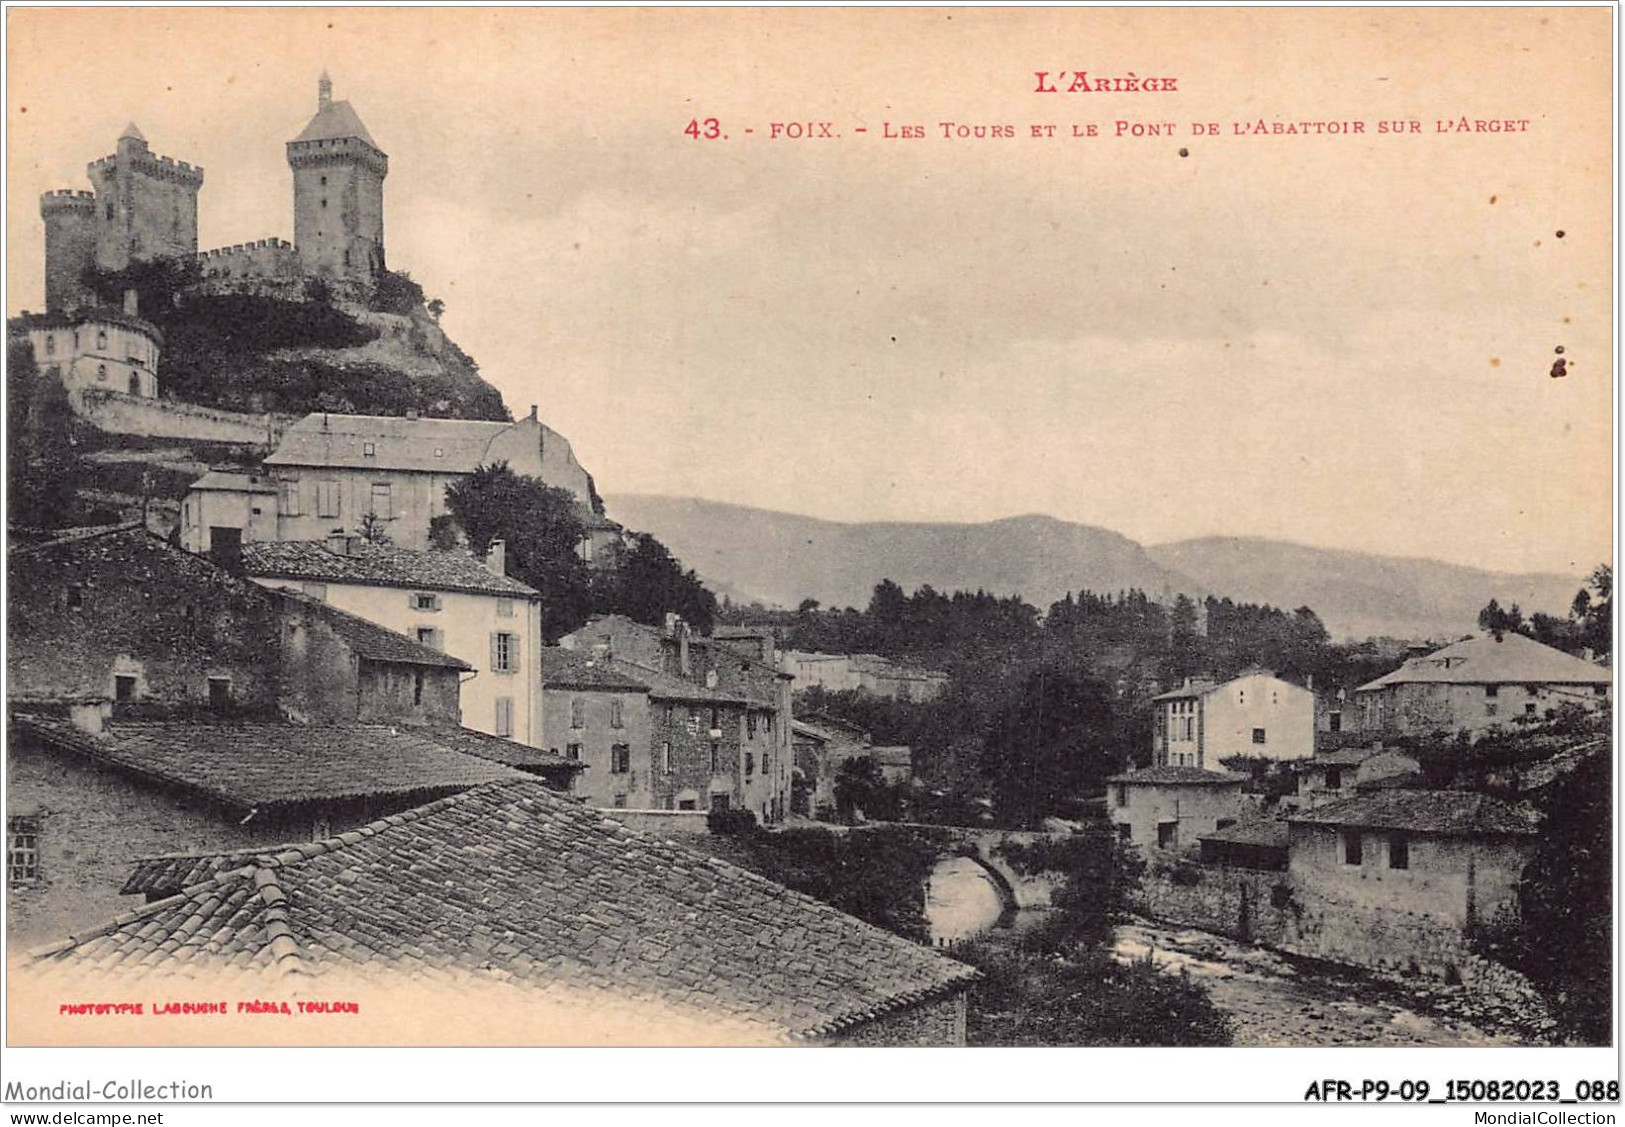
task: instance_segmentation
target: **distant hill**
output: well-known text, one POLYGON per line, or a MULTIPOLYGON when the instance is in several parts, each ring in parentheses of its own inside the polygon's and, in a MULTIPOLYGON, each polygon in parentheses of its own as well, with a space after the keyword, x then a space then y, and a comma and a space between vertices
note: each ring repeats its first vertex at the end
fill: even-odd
POLYGON ((606 497, 608 513, 631 529, 653 533, 718 591, 735 600, 793 607, 809 596, 828 606, 865 606, 875 583, 888 577, 910 591, 925 583, 944 591, 981 588, 997 594, 1019 594, 1042 609, 1071 590, 1115 591, 1136 587, 1161 600, 1182 592, 1198 598, 1212 594, 1288 608, 1309 605, 1319 613, 1334 636, 1448 637, 1473 630, 1478 610, 1492 597, 1530 611, 1564 614, 1582 578, 1558 575, 1514 576, 1442 563, 1311 548, 1265 539, 1197 539, 1149 548, 1110 530, 1034 515, 976 524, 922 523, 845 523, 689 498, 628 494, 606 497))
POLYGON ((1082 586, 1102 591, 1140 587, 1156 598, 1200 586, 1156 563, 1138 543, 1110 530, 1063 522, 1047 516, 1023 516, 979 524, 877 523, 851 524, 701 500, 650 495, 606 496, 608 513, 631 529, 653 533, 685 563, 737 600, 745 597, 792 608, 809 596, 828 606, 866 606, 876 582, 889 577, 909 591, 927 583, 943 591, 984 589, 999 594, 1020 594, 1040 608, 1082 586))
POLYGON ((1241 601, 1266 601, 1286 608, 1313 606, 1335 635, 1447 636, 1474 629, 1479 610, 1493 597, 1505 605, 1516 603, 1528 614, 1537 611, 1564 616, 1584 578, 1557 574, 1506 574, 1424 559, 1394 557, 1311 547, 1267 539, 1211 537, 1150 546, 1147 552, 1163 566, 1197 577, 1206 587, 1241 601))

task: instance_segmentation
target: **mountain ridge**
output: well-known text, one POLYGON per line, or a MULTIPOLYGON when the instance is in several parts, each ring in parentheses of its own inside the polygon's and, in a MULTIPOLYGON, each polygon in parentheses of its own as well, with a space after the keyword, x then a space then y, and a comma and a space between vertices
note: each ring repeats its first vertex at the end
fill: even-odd
POLYGON ((1520 604, 1525 611, 1563 615, 1584 577, 1549 573, 1511 574, 1435 560, 1319 547, 1261 537, 1199 537, 1147 546, 1110 529, 1034 512, 982 522, 845 522, 676 495, 626 493, 605 498, 610 512, 629 527, 653 533, 684 562, 735 599, 792 607, 808 597, 830 606, 865 606, 874 584, 887 577, 909 590, 927 584, 944 591, 984 589, 999 595, 1020 595, 1039 608, 1082 588, 1108 593, 1135 587, 1164 602, 1180 592, 1198 598, 1210 595, 1285 607, 1311 606, 1336 638, 1384 635, 1413 638, 1450 637, 1475 628, 1477 611, 1492 598, 1520 604))

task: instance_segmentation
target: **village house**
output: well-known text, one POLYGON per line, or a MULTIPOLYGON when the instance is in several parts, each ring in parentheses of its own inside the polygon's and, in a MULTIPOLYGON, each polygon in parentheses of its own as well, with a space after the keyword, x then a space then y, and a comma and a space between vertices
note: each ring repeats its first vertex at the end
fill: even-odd
POLYGON ((1221 684, 1204 681, 1187 682, 1181 687, 1154 697, 1153 764, 1159 766, 1212 768, 1231 757, 1240 756, 1282 760, 1308 757, 1315 748, 1315 694, 1264 671, 1253 671, 1221 684))
POLYGON ((93 734, 61 718, 13 711, 7 743, 8 925, 11 942, 74 932, 123 909, 118 897, 133 857, 186 850, 243 848, 321 839, 487 780, 522 777, 508 767, 450 749, 429 730, 375 725, 302 725, 242 720, 128 721, 116 715, 93 734))
POLYGON ((818 687, 830 692, 857 691, 904 701, 930 701, 946 690, 949 678, 945 672, 921 669, 903 665, 873 654, 834 654, 786 651, 784 655, 784 668, 796 678, 796 691, 818 687))
MULTIPOLYGON (((744 870, 626 826, 524 778, 491 782, 316 845, 244 856, 168 859, 169 866, 206 877, 193 886, 33 952, 29 971, 70 979, 93 968, 97 982, 127 988, 184 970, 193 984, 202 979, 253 995, 295 975, 319 991, 324 981, 354 982, 354 972, 379 965, 410 981, 418 1006, 442 1000, 424 992, 440 982, 448 1002, 482 986, 482 1020, 505 1024, 507 998, 533 1016, 525 1029, 551 1014, 554 1036, 578 1045, 614 1035, 628 1043, 830 1044, 947 1046, 965 1043, 965 993, 976 977, 974 969, 744 870)), ((169 891, 162 872, 149 885, 169 891)))
POLYGON ((1343 748, 1292 764, 1299 778, 1299 788, 1293 804, 1305 808, 1353 796, 1358 788, 1383 780, 1409 776, 1418 771, 1420 764, 1415 758, 1399 750, 1372 746, 1343 748))
POLYGON ((242 499, 202 495, 230 493, 233 481, 213 473, 198 481, 188 499, 199 515, 183 528, 183 546, 194 552, 209 552, 217 529, 237 529, 241 541, 319 541, 336 534, 358 532, 369 517, 402 549, 428 549, 432 522, 448 514, 445 490, 481 467, 504 463, 517 474, 532 476, 573 495, 586 532, 580 548, 584 559, 595 566, 613 566, 619 558, 621 527, 606 518, 589 474, 578 463, 567 439, 538 420, 534 406, 529 416, 516 422, 425 418, 412 411, 401 417, 312 413, 293 425, 264 462, 264 474, 238 488, 242 499), (265 507, 275 520, 249 522, 242 513, 255 506, 265 507), (270 482, 276 494, 275 506, 266 507, 261 500, 263 482, 270 482))
POLYGON ((1465 732, 1475 735, 1510 724, 1548 718, 1566 704, 1594 710, 1610 702, 1612 671, 1514 632, 1473 636, 1423 656, 1412 657, 1397 669, 1356 689, 1362 731, 1378 733, 1426 735, 1442 732, 1465 732))
POLYGON ((249 578, 270 589, 290 587, 334 607, 403 634, 425 646, 459 658, 473 670, 460 687, 464 726, 535 747, 543 747, 538 656, 541 646, 540 603, 537 591, 503 574, 504 550, 499 541, 483 563, 461 550, 421 551, 368 543, 356 537, 336 537, 324 542, 260 542, 241 546, 242 569, 249 578))
POLYGON ((277 540, 278 488, 273 478, 262 473, 212 470, 191 484, 181 505, 179 528, 180 545, 186 550, 200 555, 239 554, 241 543, 277 540))
POLYGON ((597 756, 607 747, 614 770, 601 775, 590 765, 581 786, 593 801, 612 806, 624 796, 626 809, 705 812, 735 809, 750 810, 763 825, 781 822, 789 808, 792 762, 791 745, 790 676, 778 669, 770 637, 735 638, 725 642, 696 637, 681 619, 670 615, 663 629, 647 626, 620 615, 600 616, 560 642, 560 648, 575 656, 557 658, 556 681, 543 672, 550 749, 597 756), (617 674, 615 686, 606 683, 605 673, 617 674), (617 706, 623 727, 615 727, 617 706), (559 716, 566 727, 553 727, 559 716))
POLYGON ((1208 770, 1191 766, 1155 766, 1109 777, 1108 782, 1108 814, 1121 840, 1148 849, 1175 851, 1195 844, 1200 836, 1238 821, 1243 812, 1242 789, 1248 778, 1244 775, 1208 770))
POLYGON ((1379 788, 1291 815, 1290 874, 1294 894, 1312 915, 1313 926, 1304 929, 1319 955, 1370 965, 1412 959, 1425 964, 1443 958, 1473 929, 1504 927, 1516 917, 1518 881, 1532 853, 1536 829, 1531 817, 1500 799, 1477 792, 1379 788))
POLYGON ((868 731, 827 716, 816 715, 794 719, 792 726, 792 747, 795 763, 792 779, 792 810, 799 814, 827 821, 836 820, 838 814, 834 786, 842 765, 849 761, 866 757, 873 760, 883 779, 889 785, 908 785, 913 782, 912 749, 906 746, 874 746, 868 731))

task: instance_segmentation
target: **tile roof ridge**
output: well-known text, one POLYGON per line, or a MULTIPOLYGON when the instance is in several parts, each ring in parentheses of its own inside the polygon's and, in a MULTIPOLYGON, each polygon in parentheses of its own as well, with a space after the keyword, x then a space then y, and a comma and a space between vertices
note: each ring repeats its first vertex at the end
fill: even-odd
POLYGON ((270 953, 275 971, 280 978, 308 974, 290 923, 289 899, 278 881, 278 866, 266 866, 253 869, 252 877, 262 906, 263 925, 266 936, 266 948, 270 953))
POLYGON ((243 877, 254 871, 251 865, 221 872, 208 879, 172 895, 116 915, 100 924, 27 951, 24 957, 30 961, 38 961, 75 948, 90 940, 110 934, 130 924, 171 909, 200 894, 223 888, 235 878, 243 877))
POLYGON ((164 540, 137 520, 100 528, 93 532, 74 534, 72 530, 65 530, 63 534, 35 544, 18 545, 7 550, 9 555, 20 556, 39 554, 49 549, 88 542, 106 537, 120 535, 136 531, 144 531, 150 539, 167 544, 164 540))

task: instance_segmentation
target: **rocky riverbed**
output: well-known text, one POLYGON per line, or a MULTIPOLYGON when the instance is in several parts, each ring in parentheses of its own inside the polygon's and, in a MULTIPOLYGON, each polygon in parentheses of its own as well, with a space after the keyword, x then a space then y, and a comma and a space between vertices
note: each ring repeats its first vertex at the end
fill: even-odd
POLYGON ((1214 1003, 1232 1018, 1236 1046, 1505 1046, 1543 1043, 1539 1016, 1507 1014, 1492 1005, 1478 1003, 1465 988, 1397 982, 1351 969, 1284 956, 1208 933, 1136 920, 1118 928, 1114 954, 1125 962, 1151 957, 1155 965, 1171 973, 1185 972, 1207 989, 1214 1003))

